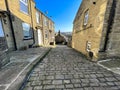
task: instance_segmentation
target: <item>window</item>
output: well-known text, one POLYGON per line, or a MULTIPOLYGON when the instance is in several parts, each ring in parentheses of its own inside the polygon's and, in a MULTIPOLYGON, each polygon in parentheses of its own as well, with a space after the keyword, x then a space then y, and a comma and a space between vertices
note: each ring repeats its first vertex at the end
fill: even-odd
POLYGON ((48 36, 48 33, 46 29, 45 33, 45 37, 47 40, 48 36))
POLYGON ((30 25, 26 23, 22 23, 23 30, 24 38, 25 39, 31 39, 32 37, 32 32, 30 28, 30 25))
POLYGON ((45 16, 44 19, 44 25, 47 26, 47 20, 45 16))
POLYGON ((89 12, 88 9, 85 13, 84 21, 84 25, 87 25, 89 16, 89 12))
POLYGON ((38 12, 36 12, 36 21, 39 25, 40 21, 40 16, 38 12))
POLYGON ((4 34, 2 25, 1 18, 0 20, 0 37, 4 37, 4 34))
POLYGON ((24 13, 28 14, 28 0, 20 0, 20 11, 22 11, 24 13))

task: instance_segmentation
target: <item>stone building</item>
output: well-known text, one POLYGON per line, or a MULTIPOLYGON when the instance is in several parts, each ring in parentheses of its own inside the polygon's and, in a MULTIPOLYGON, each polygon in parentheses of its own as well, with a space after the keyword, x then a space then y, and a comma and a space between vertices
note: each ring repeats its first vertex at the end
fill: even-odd
POLYGON ((0 59, 1 61, 4 55, 4 58, 6 54, 4 54, 8 49, 8 51, 17 50, 26 49, 30 47, 41 46, 49 46, 52 42, 54 46, 55 39, 54 41, 54 22, 39 10, 37 9, 36 9, 34 0, 1 0, 0 3, 0 59), (46 25, 45 27, 44 25, 45 21, 47 24, 46 25), (47 21, 44 20, 45 17, 47 21), (45 33, 48 32, 47 34, 45 33), (47 44, 46 42, 47 39, 47 44), (45 38, 46 37, 48 38, 45 38))
POLYGON ((67 45, 68 39, 68 38, 59 31, 57 34, 56 32, 55 39, 56 44, 63 45, 67 45))
MULTIPOLYGON (((7 14, 6 10, 6 6, 4 0, 1 0, 0 3, 0 68, 9 62, 8 53, 8 47, 5 35, 4 30, 4 24, 6 23, 6 19, 5 19, 7 14)), ((8 26, 8 28, 9 28, 9 27, 8 26)))
POLYGON ((96 60, 110 58, 119 58, 120 52, 120 15, 120 0, 83 0, 78 11, 76 16, 74 20, 73 32, 72 37, 72 47, 77 50, 81 52, 85 55, 92 59, 92 60, 96 60))

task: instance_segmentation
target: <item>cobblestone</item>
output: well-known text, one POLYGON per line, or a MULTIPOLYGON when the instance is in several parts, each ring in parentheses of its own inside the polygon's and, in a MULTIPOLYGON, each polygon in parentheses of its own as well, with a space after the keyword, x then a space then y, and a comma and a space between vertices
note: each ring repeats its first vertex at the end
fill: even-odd
POLYGON ((52 50, 44 59, 33 71, 29 80, 24 89, 24 90, 28 90, 30 89, 35 90, 120 90, 120 76, 109 71, 99 66, 95 63, 93 63, 88 60, 79 53, 70 48, 69 48, 65 46, 60 47, 59 45, 59 47, 52 49, 52 50), (28 89, 26 88, 30 88, 28 89))

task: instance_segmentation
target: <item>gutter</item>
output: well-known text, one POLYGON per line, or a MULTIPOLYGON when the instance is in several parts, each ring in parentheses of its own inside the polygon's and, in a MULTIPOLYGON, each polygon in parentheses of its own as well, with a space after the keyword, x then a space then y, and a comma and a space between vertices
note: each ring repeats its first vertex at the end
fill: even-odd
POLYGON ((15 50, 17 50, 17 43, 16 42, 14 30, 12 22, 11 13, 9 9, 8 1, 6 0, 5 0, 6 8, 8 13, 8 17, 10 22, 10 27, 12 32, 14 44, 15 46, 15 50))

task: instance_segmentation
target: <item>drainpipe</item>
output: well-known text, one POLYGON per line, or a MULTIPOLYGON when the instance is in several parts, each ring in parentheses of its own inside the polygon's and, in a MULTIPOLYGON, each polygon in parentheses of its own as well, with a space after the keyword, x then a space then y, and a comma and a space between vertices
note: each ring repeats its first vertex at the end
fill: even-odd
POLYGON ((32 13, 31 0, 30 1, 30 6, 31 18, 32 27, 33 31, 32 30, 33 34, 33 44, 31 45, 32 47, 35 43, 35 38, 33 25, 33 20, 32 13))
POLYGON ((103 52, 106 50, 109 37, 110 30, 112 29, 113 21, 114 23, 115 12, 116 4, 116 0, 113 0, 112 7, 111 7, 109 19, 108 24, 106 36, 105 40, 105 44, 103 50, 103 52))
POLYGON ((43 40, 43 47, 45 44, 45 38, 43 37, 45 37, 44 24, 44 15, 45 14, 41 13, 42 17, 41 21, 42 19, 42 28, 43 40))
POLYGON ((8 1, 6 0, 5 0, 6 8, 8 13, 8 17, 10 22, 10 27, 12 32, 14 44, 15 46, 15 50, 17 50, 17 46, 15 36, 14 30, 12 22, 11 13, 9 9, 8 1))

